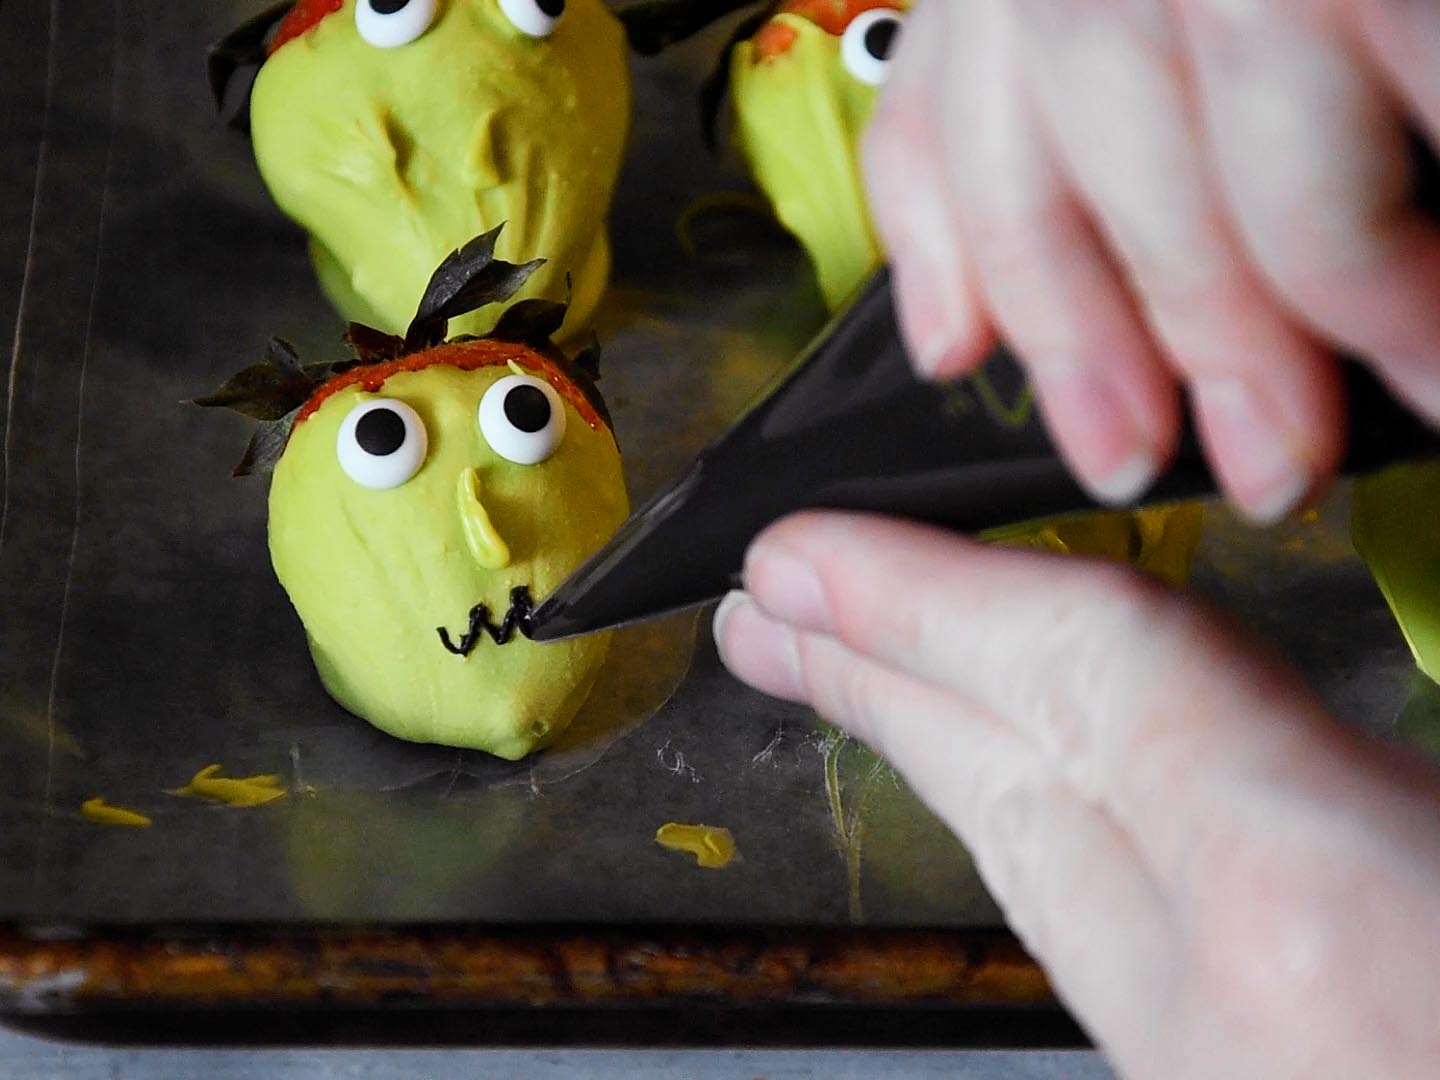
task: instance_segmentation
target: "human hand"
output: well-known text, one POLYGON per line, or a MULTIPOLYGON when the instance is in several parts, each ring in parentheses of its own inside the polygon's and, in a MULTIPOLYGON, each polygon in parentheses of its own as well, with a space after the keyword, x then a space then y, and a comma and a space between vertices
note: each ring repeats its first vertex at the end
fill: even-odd
POLYGON ((1332 347, 1364 356, 1422 413, 1440 420, 1440 230, 1412 206, 1407 124, 1440 133, 1440 5, 1379 0, 1113 0, 918 0, 869 131, 865 155, 873 212, 894 263, 903 328, 921 370, 950 377, 977 365, 1000 334, 1025 362, 1054 436, 1079 476, 1102 498, 1123 502, 1142 492, 1173 450, 1178 428, 1180 383, 1190 390, 1200 434, 1228 493, 1255 520, 1274 520, 1318 489, 1336 468, 1343 440, 1343 404, 1332 347))
POLYGON ((891 760, 923 799, 967 844, 988 887, 1071 1009, 1124 1074, 1135 1077, 1414 1077, 1440 1074, 1440 783, 1429 767, 1336 724, 1293 672, 1195 601, 1171 593, 1124 567, 979 545, 931 528, 852 515, 810 513, 780 523, 753 545, 745 569, 746 594, 732 594, 716 617, 716 639, 727 666, 763 691, 810 704, 891 760))

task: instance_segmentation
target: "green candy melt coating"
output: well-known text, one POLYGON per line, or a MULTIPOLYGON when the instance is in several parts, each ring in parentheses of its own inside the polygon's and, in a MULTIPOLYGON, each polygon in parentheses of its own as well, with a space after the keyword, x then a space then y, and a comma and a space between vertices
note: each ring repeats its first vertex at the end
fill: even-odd
POLYGON ((738 141, 755 178, 781 222, 804 246, 813 263, 826 304, 834 310, 881 262, 882 256, 868 213, 856 147, 877 101, 877 88, 855 78, 841 62, 841 39, 800 15, 780 14, 773 20, 792 29, 796 38, 786 52, 757 61, 753 42, 741 42, 732 53, 730 73, 738 141))
MULTIPOLYGON (((437 263, 471 238, 505 222, 498 255, 517 262, 537 251, 550 257, 517 297, 565 297, 569 279, 570 309, 560 336, 573 337, 588 324, 607 282, 610 262, 607 217, 627 135, 631 96, 623 29, 600 0, 570 0, 553 34, 544 40, 524 36, 507 18, 496 0, 441 0, 433 25, 408 45, 381 49, 366 42, 356 29, 354 0, 344 6, 277 50, 262 66, 251 93, 251 122, 255 155, 263 178, 280 208, 309 232, 312 261, 327 295, 346 318, 393 333, 403 332, 437 263)), ((499 313, 482 309, 450 321, 451 334, 484 334, 499 313)))
POLYGON ((1352 537, 1355 548, 1368 565, 1396 619, 1420 669, 1433 680, 1440 680, 1440 527, 1431 508, 1440 505, 1440 464, 1397 465, 1380 473, 1355 480, 1352 499, 1352 537))
POLYGON ((303 623, 325 689, 344 707, 398 738, 478 749, 514 760, 550 742, 565 729, 590 690, 609 644, 606 634, 541 646, 518 634, 502 646, 485 637, 466 658, 452 654, 440 642, 437 626, 459 639, 473 605, 485 603, 497 623, 505 616, 511 588, 524 585, 538 601, 550 592, 624 521, 628 506, 618 449, 607 427, 592 428, 567 401, 565 434, 551 457, 535 465, 515 465, 490 449, 476 419, 486 389, 513 371, 502 364, 467 371, 442 363, 391 375, 375 394, 354 385, 335 392, 297 426, 274 471, 269 500, 269 544, 274 568, 303 623), (413 408, 425 424, 429 447, 424 462, 407 482, 385 491, 362 487, 341 470, 336 449, 340 426, 354 406, 378 398, 398 399, 413 408), (509 556, 505 566, 486 570, 466 532, 474 524, 457 492, 466 469, 474 469, 478 498, 509 556))

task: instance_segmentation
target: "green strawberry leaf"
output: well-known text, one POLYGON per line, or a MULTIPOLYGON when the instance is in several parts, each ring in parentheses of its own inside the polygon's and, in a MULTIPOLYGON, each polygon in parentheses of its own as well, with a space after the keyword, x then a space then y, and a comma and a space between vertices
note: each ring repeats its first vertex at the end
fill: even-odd
POLYGON ((569 306, 562 302, 535 298, 519 301, 507 309, 488 336, 503 341, 510 341, 536 346, 548 345, 562 324, 569 306))
POLYGON ((261 423, 252 434, 242 458, 232 471, 232 476, 239 477, 272 470, 283 454, 299 411, 299 407, 279 419, 261 423))

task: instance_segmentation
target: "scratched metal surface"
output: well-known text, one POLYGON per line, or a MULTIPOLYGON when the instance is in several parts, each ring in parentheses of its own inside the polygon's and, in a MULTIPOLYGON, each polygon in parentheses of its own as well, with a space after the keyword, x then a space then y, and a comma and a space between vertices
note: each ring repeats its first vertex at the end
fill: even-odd
MULTIPOLYGON (((260 3, 177 4, 157 0, 17 1, 0 8, 0 371, 4 370, 0 622, 0 919, 50 924, 460 920, 989 925, 999 918, 962 851, 889 772, 799 711, 745 690, 720 670, 704 621, 678 620, 638 633, 621 648, 567 745, 525 764, 399 743, 350 718, 326 698, 311 671, 299 626, 269 570, 264 541, 264 482, 228 480, 247 424, 178 405, 248 361, 270 334, 282 331, 315 358, 335 348, 340 327, 314 287, 298 234, 267 201, 244 139, 219 128, 206 99, 202 47, 260 3), (212 761, 232 775, 279 772, 291 795, 260 809, 224 809, 166 795, 212 761), (742 857, 724 871, 704 871, 651 842, 656 826, 672 820, 721 824, 734 831, 742 857), (147 831, 100 827, 79 816, 81 802, 95 795, 153 816, 147 831)), ((734 217, 697 225, 700 254, 688 257, 674 238, 674 222, 694 199, 744 182, 703 153, 694 125, 693 90, 719 38, 712 36, 663 59, 637 63, 638 118, 615 218, 617 283, 601 318, 609 392, 635 495, 642 496, 686 460, 820 322, 819 302, 798 254, 763 224, 734 217)), ((1341 499, 1317 521, 1250 536, 1217 512, 1204 544, 1197 582, 1294 655, 1341 715, 1391 729, 1407 697, 1411 667, 1374 587, 1349 551, 1341 499)))

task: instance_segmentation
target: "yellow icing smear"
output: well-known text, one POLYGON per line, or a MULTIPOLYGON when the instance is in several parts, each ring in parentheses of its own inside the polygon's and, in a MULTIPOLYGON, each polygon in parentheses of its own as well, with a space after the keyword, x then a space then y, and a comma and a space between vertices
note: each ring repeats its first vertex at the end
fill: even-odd
POLYGON ((696 857, 698 865, 704 868, 722 868, 731 862, 737 851, 733 836, 728 829, 701 824, 690 824, 671 822, 663 825, 656 831, 655 840, 667 849, 692 854, 696 857))
POLYGON ((170 790, 166 793, 178 796, 202 798, 234 807, 248 807, 262 805, 283 797, 288 793, 280 785, 280 777, 274 774, 260 775, 244 778, 227 778, 219 776, 221 766, 213 763, 199 771, 184 788, 170 790))
POLYGON ((95 797, 85 801, 81 807, 81 813, 89 821, 103 825, 138 828, 148 828, 153 824, 152 820, 146 815, 125 808, 112 806, 106 803, 102 797, 95 797))

